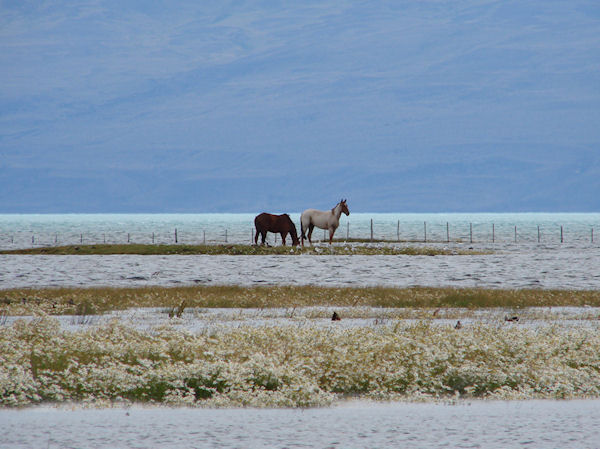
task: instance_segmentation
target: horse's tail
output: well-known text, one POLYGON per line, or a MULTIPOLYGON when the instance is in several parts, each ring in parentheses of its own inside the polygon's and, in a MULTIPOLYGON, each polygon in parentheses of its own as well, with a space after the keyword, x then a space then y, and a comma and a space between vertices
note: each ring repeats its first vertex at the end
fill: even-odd
POLYGON ((304 214, 301 214, 300 220, 301 230, 301 237, 302 239, 306 239, 307 238, 305 234, 304 221, 304 214))

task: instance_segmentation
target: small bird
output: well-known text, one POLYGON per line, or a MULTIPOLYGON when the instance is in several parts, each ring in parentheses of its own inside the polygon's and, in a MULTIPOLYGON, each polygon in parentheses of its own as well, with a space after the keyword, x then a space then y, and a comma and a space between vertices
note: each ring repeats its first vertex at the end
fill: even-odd
POLYGON ((438 308, 433 312, 433 316, 437 316, 437 315, 440 311, 442 309, 438 308))
POLYGON ((341 319, 337 313, 338 312, 334 312, 331 319, 333 321, 340 321, 341 319))
POLYGON ((518 322, 519 320, 518 316, 514 316, 510 317, 509 316, 505 316, 505 321, 508 322, 518 322))
POLYGON ((458 320, 455 326, 454 325, 455 329, 461 329, 463 326, 461 322, 459 321, 458 320))

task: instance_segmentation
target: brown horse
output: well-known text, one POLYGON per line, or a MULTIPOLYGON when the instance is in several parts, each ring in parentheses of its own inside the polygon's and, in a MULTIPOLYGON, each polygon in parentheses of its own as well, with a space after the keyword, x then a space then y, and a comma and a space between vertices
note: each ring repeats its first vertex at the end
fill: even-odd
POLYGON ((288 233, 292 236, 292 245, 298 245, 300 244, 295 226, 288 214, 276 215, 264 212, 256 216, 254 221, 256 230, 255 239, 255 244, 257 244, 259 233, 262 238, 262 244, 264 245, 267 233, 267 232, 280 233, 284 246, 286 243, 286 237, 288 233))

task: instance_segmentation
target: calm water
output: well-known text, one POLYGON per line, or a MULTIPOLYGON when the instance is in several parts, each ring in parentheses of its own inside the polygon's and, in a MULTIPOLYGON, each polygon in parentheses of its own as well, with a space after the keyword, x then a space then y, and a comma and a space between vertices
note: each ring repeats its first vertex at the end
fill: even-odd
MULTIPOLYGON (((253 222, 255 214, 80 214, 36 215, 0 214, 0 245, 1 249, 52 245, 84 243, 174 243, 176 231, 178 243, 251 243, 254 231, 253 222)), ((377 239, 426 241, 451 241, 478 242, 528 242, 550 244, 561 243, 561 226, 563 242, 585 245, 600 240, 593 235, 594 231, 600 233, 600 213, 586 213, 452 214, 389 214, 351 213, 350 217, 342 216, 336 237, 371 238, 371 219, 373 223, 373 237, 377 239)), ((299 213, 290 213, 291 217, 299 230, 299 213)), ((323 231, 315 230, 314 237, 318 239, 323 238, 323 231)), ((269 234, 270 243, 276 243, 273 234, 269 234)))
POLYGON ((238 285, 249 286, 272 285, 316 285, 329 286, 448 287, 574 289, 600 289, 600 248, 544 247, 534 251, 526 247, 521 247, 509 252, 505 251, 487 255, 463 256, 341 256, 322 255, 318 256, 211 256, 207 255, 187 256, 162 256, 116 255, 106 256, 0 255, 0 289, 38 287, 87 287, 102 286, 125 287, 199 285, 238 285))
POLYGON ((399 448, 545 448, 600 448, 600 400, 589 401, 461 402, 457 405, 396 403, 390 404, 352 403, 338 407, 306 410, 240 409, 223 410, 148 408, 89 410, 59 410, 48 408, 38 408, 19 410, 0 410, 1 447, 9 449, 42 448, 170 448, 399 448))

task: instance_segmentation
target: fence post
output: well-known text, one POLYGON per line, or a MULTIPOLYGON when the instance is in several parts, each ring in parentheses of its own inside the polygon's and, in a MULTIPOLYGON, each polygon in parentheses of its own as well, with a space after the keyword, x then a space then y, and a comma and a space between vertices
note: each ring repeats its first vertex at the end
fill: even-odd
POLYGON ((397 224, 397 239, 399 243, 400 241, 400 222, 398 219, 397 224))
POLYGON ((540 242, 540 227, 538 224, 537 229, 537 240, 539 244, 540 242))
POLYGON ((130 233, 128 233, 127 236, 127 243, 130 243, 130 233))
POLYGON ((447 240, 448 244, 450 242, 449 231, 449 224, 447 221, 446 225, 447 235, 447 240))
POLYGON ((370 239, 372 243, 373 240, 373 219, 371 219, 370 222, 370 239))
POLYGON ((492 243, 495 243, 495 226, 493 222, 492 225, 492 243))
POLYGON ((206 241, 205 230, 203 230, 203 244, 206 244, 206 241))
POLYGON ((178 236, 177 229, 176 227, 174 233, 175 243, 178 243, 178 236))
POLYGON ((515 224, 514 231, 514 240, 516 244, 517 242, 517 227, 515 224))
POLYGON ((426 222, 424 222, 424 241, 426 244, 427 240, 427 231, 426 222))
POLYGON ((592 228, 591 231, 591 243, 594 243, 594 228, 592 228))
POLYGON ((473 243, 473 238, 472 223, 470 223, 470 243, 473 243))
POLYGON ((561 243, 565 242, 564 241, 563 231, 563 227, 561 224, 561 243))
POLYGON ((225 243, 229 242, 228 241, 228 232, 226 228, 225 230, 225 243))
POLYGON ((349 222, 347 222, 347 235, 346 239, 349 240, 349 222))

